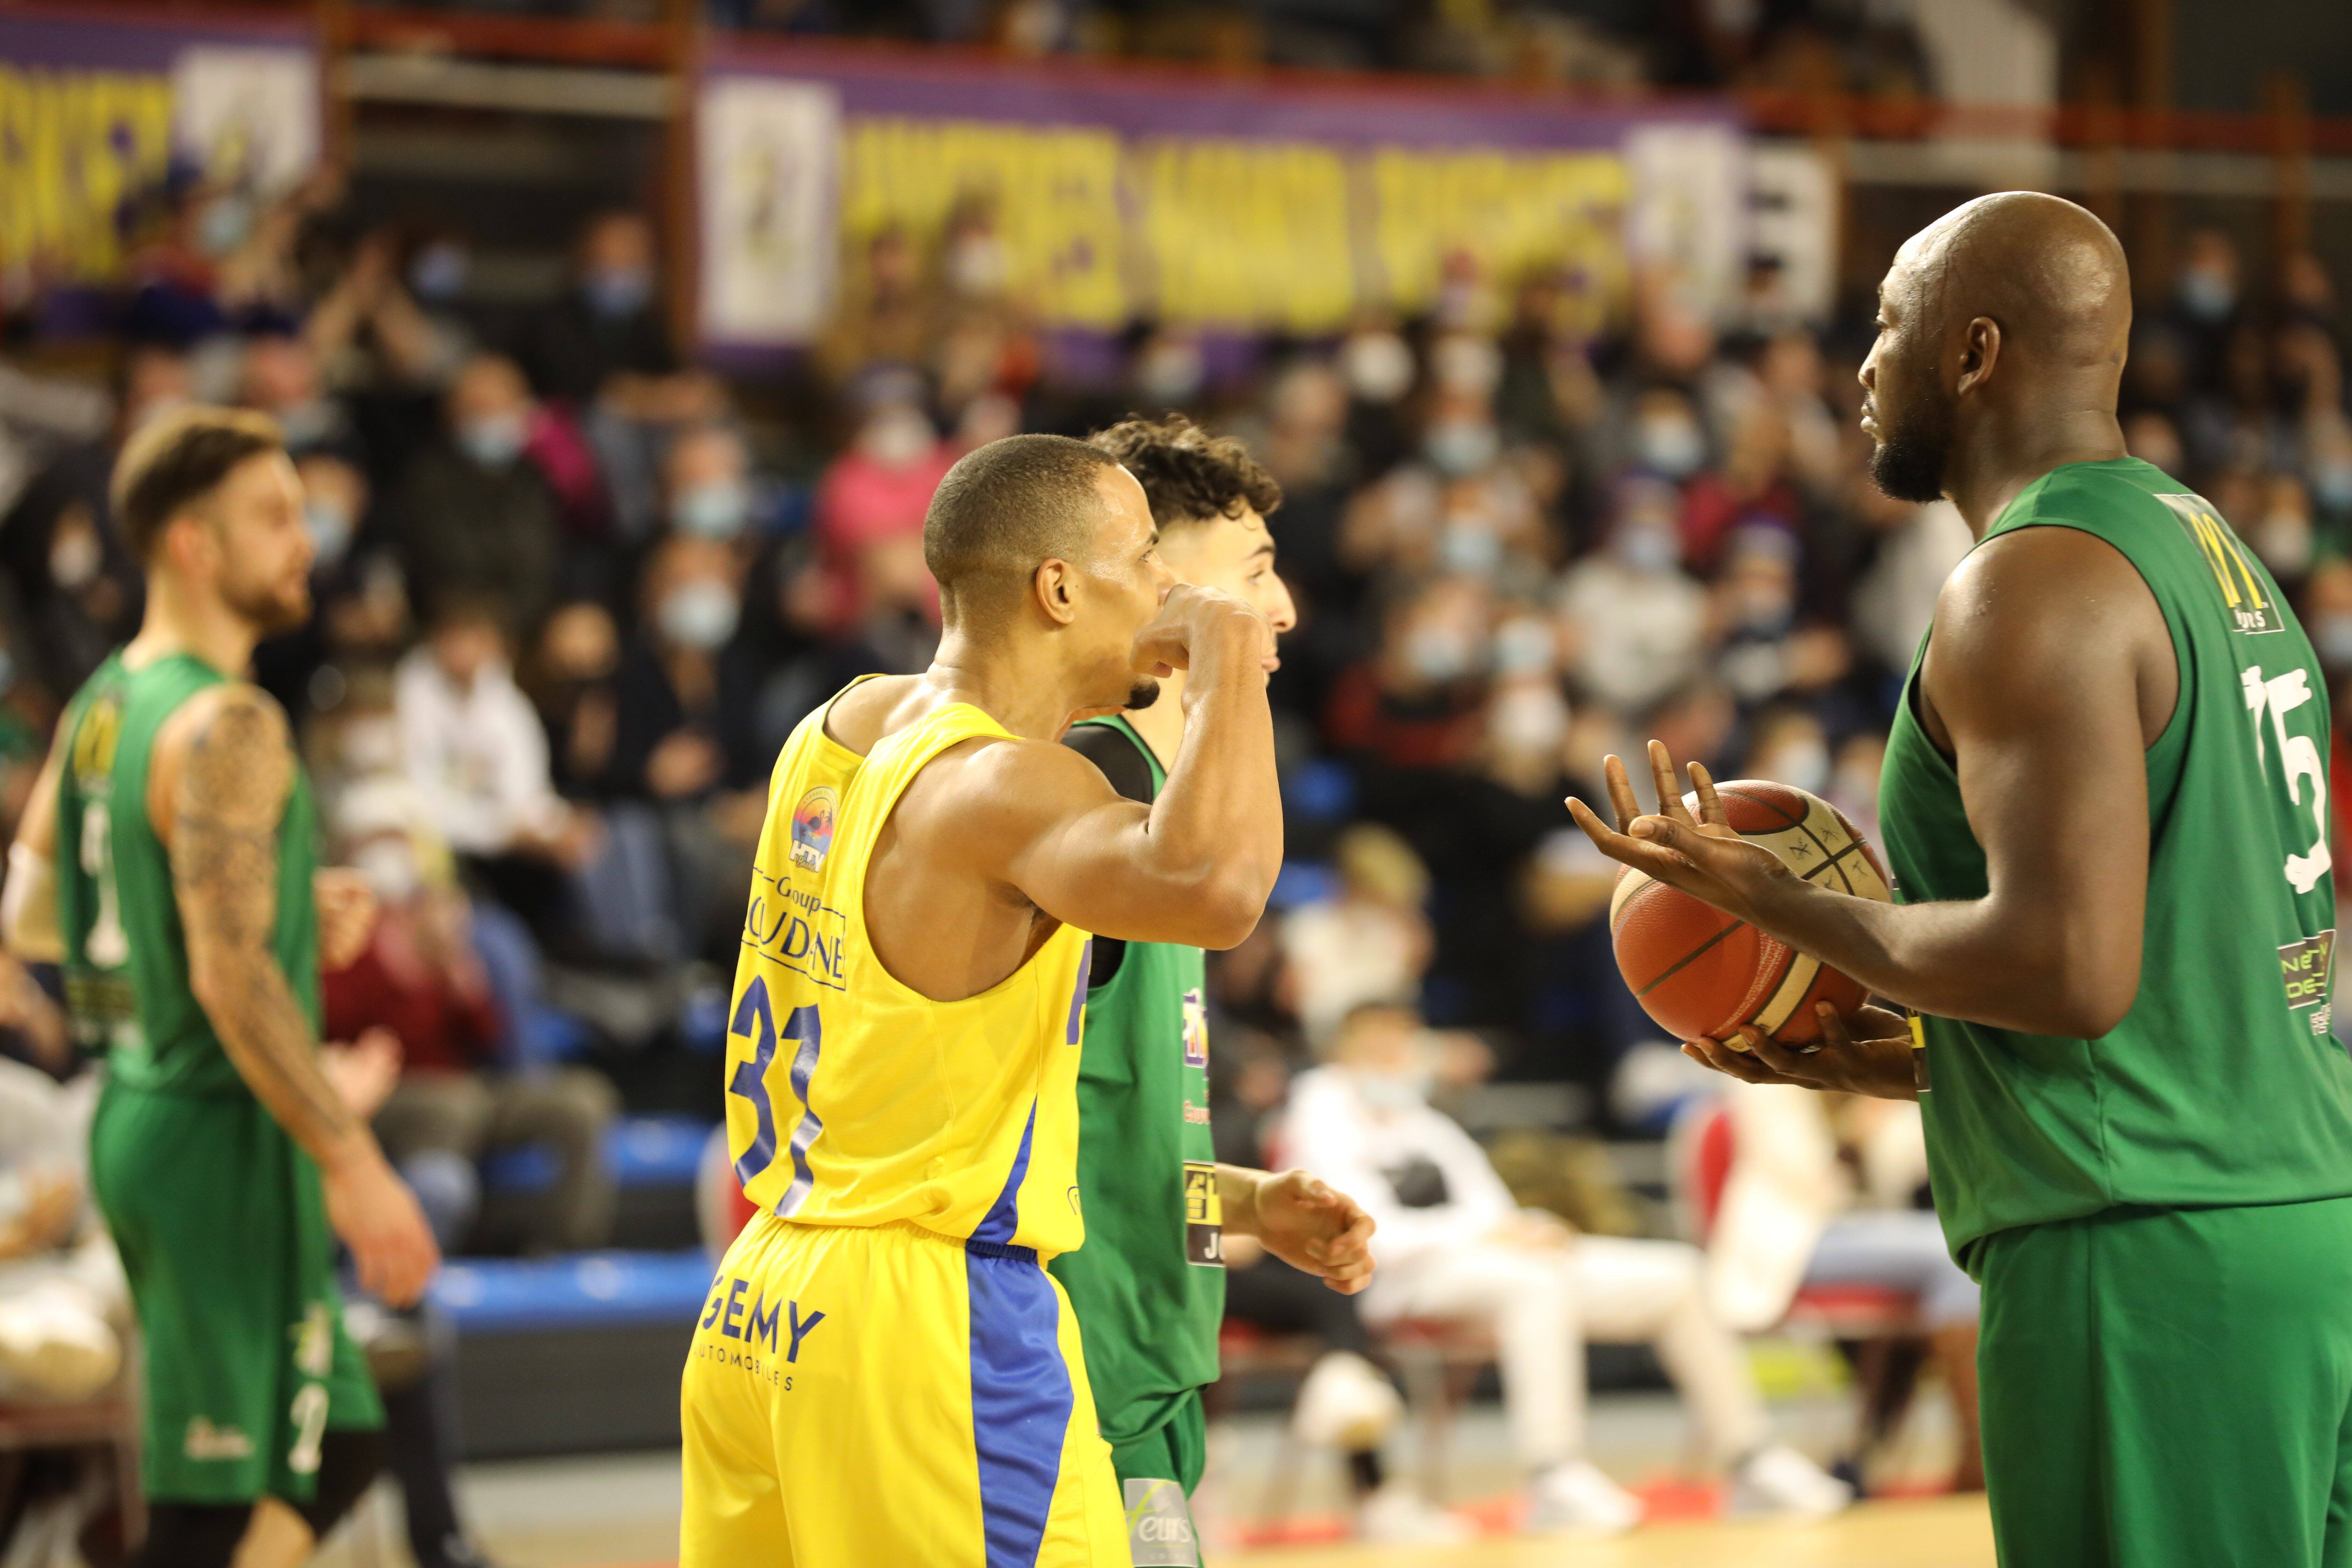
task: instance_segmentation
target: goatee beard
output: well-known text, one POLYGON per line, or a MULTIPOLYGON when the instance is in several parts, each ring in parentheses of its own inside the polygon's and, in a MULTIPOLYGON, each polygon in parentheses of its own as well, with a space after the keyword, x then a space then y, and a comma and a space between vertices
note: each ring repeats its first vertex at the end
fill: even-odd
POLYGON ((1161 689, 1157 679, 1147 678, 1133 683, 1123 705, 1124 709, 1130 711, 1144 710, 1152 706, 1160 695, 1161 689))
POLYGON ((1895 500, 1924 504, 1942 499, 1942 479, 1948 455, 1948 444, 1941 440, 1906 435, 1892 436, 1882 441, 1871 457, 1869 468, 1872 479, 1884 493, 1895 500))

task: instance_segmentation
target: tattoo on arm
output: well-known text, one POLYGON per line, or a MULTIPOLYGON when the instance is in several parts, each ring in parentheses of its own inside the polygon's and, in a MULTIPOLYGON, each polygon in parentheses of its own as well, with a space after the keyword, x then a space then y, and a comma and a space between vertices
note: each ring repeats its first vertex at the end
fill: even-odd
POLYGON ((271 700, 256 689, 232 688, 190 736, 174 792, 170 861, 196 994, 233 1063, 254 1093, 292 1137, 322 1163, 342 1152, 360 1124, 321 1072, 317 1057, 318 1037, 272 951, 279 871, 278 827, 294 780, 294 759, 284 715, 271 700))

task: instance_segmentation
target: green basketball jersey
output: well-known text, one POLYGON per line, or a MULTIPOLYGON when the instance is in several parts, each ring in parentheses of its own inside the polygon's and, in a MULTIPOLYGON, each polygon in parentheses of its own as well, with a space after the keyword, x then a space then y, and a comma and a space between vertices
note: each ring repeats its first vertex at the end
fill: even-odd
MULTIPOLYGON (((147 809, 149 769, 155 736, 167 718, 194 695, 228 678, 189 655, 174 654, 132 671, 117 652, 91 676, 69 705, 59 734, 68 754, 58 782, 56 867, 69 1015, 80 1047, 107 1053, 111 1080, 133 1087, 199 1093, 245 1090, 189 984, 187 954, 166 849, 154 832, 147 809)), ((316 817, 309 787, 299 768, 281 821, 274 952, 298 1000, 315 1024, 319 1015, 317 927, 312 882, 318 858, 316 817)))
MULTIPOLYGON (((2169 628, 2180 678, 2177 710, 2146 758, 2151 840, 2138 996, 2118 1027, 2095 1041, 2039 1037, 1938 1017, 1923 1020, 1927 1090, 1921 1095, 1937 1205, 1956 1256, 1989 1233, 2128 1205, 2179 1207, 2272 1204, 2352 1194, 2352 1061, 2330 1035, 2334 910, 2327 812, 2328 693, 2312 647, 2269 574, 2208 503, 2145 461, 2125 459, 2063 466, 2026 487, 1986 534, 1988 539, 2030 526, 2064 526, 2093 534, 2122 552, 2147 583, 2169 628)), ((1986 858, 1965 817, 1956 772, 1918 722, 1916 660, 1889 739, 1881 787, 1882 836, 1905 902, 1977 899, 1987 893, 1986 858)))
MULTIPOLYGON (((1078 1320, 1102 1436, 1116 1447, 1156 1429, 1191 1391, 1217 1380, 1224 1279, 1213 1148, 1208 1108, 1204 964, 1202 950, 1176 944, 1133 942, 1108 982, 1088 990, 1078 1083, 1079 1140, 1077 1174, 1087 1245, 1051 1262, 1078 1320)), ((1123 733, 1149 764, 1155 795, 1166 777, 1149 746, 1121 718, 1095 721, 1123 733)))

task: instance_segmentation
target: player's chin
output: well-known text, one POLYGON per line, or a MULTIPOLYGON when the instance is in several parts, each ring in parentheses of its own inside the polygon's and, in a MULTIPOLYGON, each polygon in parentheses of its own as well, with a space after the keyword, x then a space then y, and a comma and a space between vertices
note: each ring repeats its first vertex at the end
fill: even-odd
POLYGON ((1128 710, 1139 710, 1150 708, 1157 701, 1161 693, 1161 686, 1157 678, 1144 677, 1133 680, 1122 706, 1128 710))

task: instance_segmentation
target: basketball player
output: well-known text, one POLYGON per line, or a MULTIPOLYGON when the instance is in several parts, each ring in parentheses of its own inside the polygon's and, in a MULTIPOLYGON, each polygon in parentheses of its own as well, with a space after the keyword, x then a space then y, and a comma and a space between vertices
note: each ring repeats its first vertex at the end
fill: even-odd
POLYGON ((1824 1019, 1829 1043, 1801 1057, 1754 1033, 1685 1048, 1734 1077, 1920 1100, 1938 1207, 1954 1253, 1982 1284, 1982 1427, 1997 1539, 2007 1568, 2352 1563, 2352 1063, 2329 1034, 2334 907, 2326 805, 2327 691, 2311 647, 2264 568, 2205 500, 2126 451, 2114 412, 2131 311, 2124 256, 2090 213, 2051 196, 2009 192, 1967 204, 1907 241, 1881 285, 1878 342, 1861 372, 1878 484, 1901 500, 1951 499, 1981 542, 1948 584, 1895 717, 1882 782, 1883 834, 1906 902, 1885 906, 1808 885, 1726 828, 1703 769, 1693 818, 1662 746, 1650 749, 1662 814, 1640 816, 1622 763, 1607 768, 1620 833, 1576 803, 1577 818, 1604 850, 1835 966, 1920 1016, 1824 1019))
MULTIPOLYGON (((926 517, 925 557, 941 589, 944 638, 929 671, 855 683, 802 722, 779 757, 743 938, 729 1046, 728 1121, 738 1176, 760 1210, 727 1254, 691 1346, 684 1382, 685 1486, 681 1568, 888 1563, 1128 1565, 1129 1542, 1072 1312, 1042 1262, 1082 1239, 1076 1089, 1091 931, 1135 942, 1229 947, 1254 929, 1281 860, 1281 823, 1265 681, 1274 645, 1266 617, 1227 595, 1172 584, 1141 488, 1106 454, 1066 437, 1019 435, 977 448, 943 478, 926 517), (1158 672, 1185 670, 1186 735, 1164 790, 1150 807, 1121 799, 1087 760, 1056 743, 1074 719, 1149 705, 1158 672)), ((1300 1255, 1360 1274, 1354 1211, 1299 1194, 1300 1255)))
MULTIPOLYGON (((1360 1208, 1300 1171, 1276 1175, 1217 1163, 1209 1121, 1204 956, 1196 944, 1121 941, 1097 936, 1088 977, 1078 1083, 1078 1190, 1088 1222, 1088 1245, 1050 1264, 1077 1318, 1102 1436, 1109 1443, 1136 1563, 1198 1562, 1186 1497, 1199 1486, 1206 1456, 1201 1388, 1216 1380, 1225 1286, 1222 1230, 1260 1237, 1278 1256, 1351 1294, 1370 1281, 1368 1251, 1334 1271, 1302 1247, 1336 1222, 1362 1247, 1371 1229, 1360 1208)), ((1259 612, 1277 636, 1297 623, 1263 514, 1279 503, 1280 489, 1235 440, 1213 438, 1180 415, 1157 421, 1128 420, 1091 438, 1141 484, 1166 566, 1178 581, 1220 590, 1259 612)), ((1131 712, 1076 724, 1063 743, 1091 759, 1121 796, 1149 806, 1166 784, 1187 732, 1183 672, 1163 679, 1155 700, 1131 712)))
MULTIPOLYGON (((377 1469, 382 1412, 365 1365, 343 1328, 332 1250, 338 1235, 352 1248, 363 1285, 397 1305, 415 1300, 438 1260, 423 1214, 389 1166, 319 1044, 316 814, 280 708, 241 676, 259 638, 307 619, 311 557, 299 483, 273 422, 251 413, 196 407, 154 421, 125 446, 111 483, 114 512, 149 576, 140 633, 96 672, 71 702, 11 858, 6 926, 16 952, 62 956, 73 1023, 84 1046, 106 1049, 108 1076, 91 1128, 91 1182, 129 1279, 145 1353, 142 1479, 152 1520, 138 1562, 149 1568, 295 1564, 365 1490, 377 1469)), ((347 963, 366 937, 365 920, 332 934, 331 960, 347 963)))

